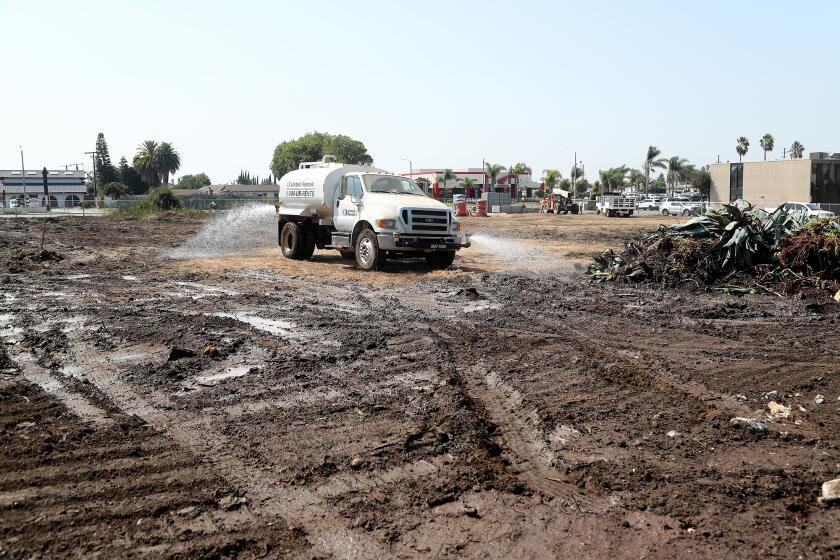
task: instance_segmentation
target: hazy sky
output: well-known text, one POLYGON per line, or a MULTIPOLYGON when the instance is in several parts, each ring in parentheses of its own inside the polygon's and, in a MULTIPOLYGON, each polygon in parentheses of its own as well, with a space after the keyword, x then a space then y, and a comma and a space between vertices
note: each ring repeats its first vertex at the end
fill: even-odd
POLYGON ((406 172, 411 158, 415 167, 478 167, 484 159, 506 165, 523 160, 536 170, 557 167, 567 177, 575 149, 590 178, 601 168, 624 164, 639 166, 649 143, 659 146, 666 155, 680 154, 698 165, 737 158, 734 139, 745 134, 753 144, 747 159, 761 159, 758 138, 769 130, 776 138, 775 158, 797 138, 808 151, 840 151, 840 42, 840 2, 607 2, 337 1, 77 1, 0 0, 0 76, 0 168, 19 168, 19 145, 23 145, 28 169, 85 161, 99 131, 105 134, 115 164, 121 155, 131 158, 141 140, 171 140, 182 155, 181 174, 205 171, 217 183, 234 179, 241 168, 265 177, 275 144, 313 130, 347 134, 363 141, 379 167, 406 172))

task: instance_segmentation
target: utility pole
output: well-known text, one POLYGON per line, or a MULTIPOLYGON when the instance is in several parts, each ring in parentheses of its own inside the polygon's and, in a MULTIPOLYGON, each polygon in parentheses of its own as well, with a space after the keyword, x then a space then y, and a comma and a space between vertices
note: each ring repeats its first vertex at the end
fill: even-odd
POLYGON ((410 171, 409 172, 409 177, 413 182, 413 168, 412 161, 406 158, 401 158, 401 161, 407 161, 409 164, 410 171))
POLYGON ((97 150, 92 152, 85 152, 85 155, 91 155, 92 159, 93 167, 93 176, 94 196, 94 200, 98 197, 97 185, 96 162, 96 155, 98 154, 97 150))
POLYGON ((576 200, 577 198, 576 171, 577 165, 576 152, 575 150, 574 155, 574 160, 572 172, 573 199, 576 200))
POLYGON ((22 145, 19 145, 21 157, 21 173, 23 184, 24 210, 28 207, 25 170, 24 161, 24 156, 23 152, 22 145))

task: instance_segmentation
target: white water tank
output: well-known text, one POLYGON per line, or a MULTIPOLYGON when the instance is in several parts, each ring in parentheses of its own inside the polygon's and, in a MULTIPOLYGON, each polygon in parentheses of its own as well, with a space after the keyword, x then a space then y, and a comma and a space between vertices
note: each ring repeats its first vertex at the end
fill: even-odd
POLYGON ((388 173, 382 170, 365 166, 341 164, 329 161, 301 163, 299 169, 289 172, 280 179, 278 196, 282 214, 312 217, 316 216, 321 219, 327 219, 332 218, 336 194, 343 176, 352 172, 388 173))

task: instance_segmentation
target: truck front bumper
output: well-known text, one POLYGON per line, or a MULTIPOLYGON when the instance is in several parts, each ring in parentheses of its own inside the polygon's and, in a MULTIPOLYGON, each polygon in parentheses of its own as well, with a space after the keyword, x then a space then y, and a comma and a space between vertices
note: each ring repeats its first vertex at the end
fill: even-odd
POLYGON ((405 251, 414 251, 431 252, 445 250, 457 250, 471 246, 468 236, 464 236, 462 241, 456 236, 449 235, 441 236, 425 236, 414 234, 405 234, 396 232, 394 233, 379 233, 377 236, 380 248, 384 250, 405 251))

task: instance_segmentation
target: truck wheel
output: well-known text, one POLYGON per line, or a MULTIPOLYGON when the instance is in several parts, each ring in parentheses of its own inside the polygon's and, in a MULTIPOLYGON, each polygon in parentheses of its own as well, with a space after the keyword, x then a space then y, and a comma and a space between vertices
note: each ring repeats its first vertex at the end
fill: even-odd
POLYGON ((372 230, 366 229, 361 232, 356 240, 355 249, 355 257, 357 266, 364 271, 370 271, 380 269, 385 260, 383 252, 379 248, 376 235, 372 230))
POLYGON ((663 216, 668 216, 669 214, 668 210, 666 209, 665 209, 661 212, 663 216))
POLYGON ((684 209, 682 213, 683 216, 689 216, 691 212, 687 209, 684 209))
POLYGON ((298 258, 301 260, 307 260, 311 258, 314 252, 316 245, 316 237, 315 226, 311 223, 306 223, 301 226, 302 234, 303 234, 300 255, 298 258))
POLYGON ((345 251, 340 251, 340 256, 341 254, 342 259, 348 260, 352 260, 355 258, 355 254, 353 251, 347 250, 345 251))
POLYGON ((304 234, 300 225, 294 222, 288 222, 283 225, 280 235, 280 244, 283 255, 287 258, 297 260, 301 259, 304 234))
POLYGON ((444 251, 446 252, 428 253, 424 256, 430 267, 434 269, 444 269, 449 267, 454 261, 455 255, 455 251, 444 251))

